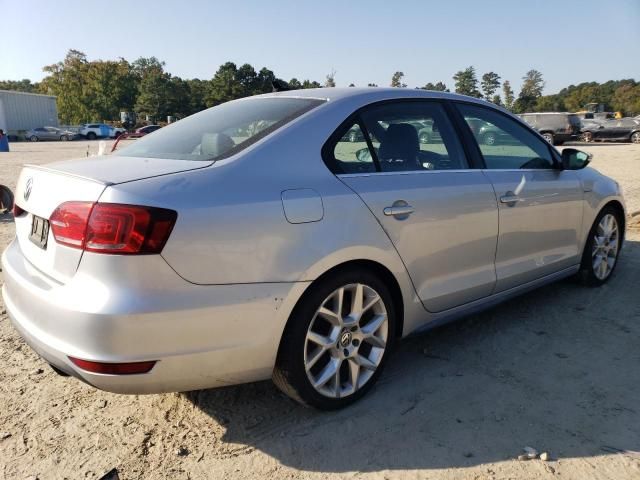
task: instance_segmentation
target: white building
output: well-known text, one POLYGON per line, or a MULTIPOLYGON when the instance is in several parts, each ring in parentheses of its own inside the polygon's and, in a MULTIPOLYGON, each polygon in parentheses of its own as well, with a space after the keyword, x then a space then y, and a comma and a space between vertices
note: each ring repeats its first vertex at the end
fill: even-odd
POLYGON ((58 115, 55 96, 28 93, 4 90, 0 90, 0 129, 11 135, 18 135, 27 130, 39 127, 50 126, 58 126, 58 115))

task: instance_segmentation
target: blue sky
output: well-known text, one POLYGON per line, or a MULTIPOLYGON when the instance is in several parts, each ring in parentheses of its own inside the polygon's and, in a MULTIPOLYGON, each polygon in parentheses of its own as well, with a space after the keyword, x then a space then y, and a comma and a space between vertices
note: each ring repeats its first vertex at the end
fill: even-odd
POLYGON ((411 87, 441 80, 453 88, 452 74, 466 66, 475 65, 479 78, 483 72, 495 71, 518 89, 523 75, 530 68, 541 70, 547 83, 545 93, 553 93, 565 86, 585 81, 630 78, 640 79, 640 0, 511 0, 451 0, 279 1, 135 1, 113 0, 105 2, 33 0, 19 5, 13 0, 0 0, 0 39, 0 79, 43 78, 42 66, 60 61, 70 47, 81 50, 91 59, 114 59, 121 56, 131 61, 140 56, 155 56, 165 61, 167 70, 184 78, 211 78, 220 64, 229 60, 241 64, 247 62, 258 68, 266 66, 286 81, 293 76, 323 81, 328 72, 335 70, 337 86, 364 85, 370 82, 388 86, 392 73, 399 69, 406 74, 404 81, 411 87))

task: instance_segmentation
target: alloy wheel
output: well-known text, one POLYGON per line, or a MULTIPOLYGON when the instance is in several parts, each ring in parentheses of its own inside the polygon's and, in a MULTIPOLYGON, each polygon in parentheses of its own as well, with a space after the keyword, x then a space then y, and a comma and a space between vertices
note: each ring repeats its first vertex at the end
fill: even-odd
POLYGON ((372 377, 380 365, 387 347, 389 328, 387 310, 380 295, 372 287, 359 283, 345 285, 337 289, 322 302, 308 328, 304 348, 304 365, 308 380, 316 391, 329 398, 341 398, 351 395, 363 387, 372 377))
POLYGON ((640 144, 640 132, 634 132, 631 137, 632 144, 633 143, 638 144, 640 144))
POLYGON ((611 273, 615 265, 619 249, 620 240, 618 224, 617 220, 613 214, 608 213, 602 217, 596 229, 593 240, 592 257, 592 266, 594 274, 599 280, 605 280, 611 273))

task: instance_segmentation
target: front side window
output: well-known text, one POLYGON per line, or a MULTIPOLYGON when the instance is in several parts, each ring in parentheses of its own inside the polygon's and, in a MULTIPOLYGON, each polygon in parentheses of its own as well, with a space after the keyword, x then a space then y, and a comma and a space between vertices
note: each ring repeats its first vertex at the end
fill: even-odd
POLYGON ((458 108, 468 125, 480 148, 487 169, 554 169, 554 162, 548 144, 518 122, 498 112, 487 108, 465 104, 456 104, 458 108))
POLYGON ((457 137, 441 105, 434 102, 398 102, 396 103, 386 103, 374 106, 364 111, 361 116, 366 130, 370 135, 375 154, 379 162, 380 170, 384 172, 462 169, 467 167, 466 159, 457 137))
POLYGON ((152 135, 142 137, 133 144, 115 153, 120 156, 202 161, 217 160, 235 154, 301 115, 321 104, 324 100, 306 98, 263 97, 251 98, 225 103, 198 113, 160 129, 152 135))

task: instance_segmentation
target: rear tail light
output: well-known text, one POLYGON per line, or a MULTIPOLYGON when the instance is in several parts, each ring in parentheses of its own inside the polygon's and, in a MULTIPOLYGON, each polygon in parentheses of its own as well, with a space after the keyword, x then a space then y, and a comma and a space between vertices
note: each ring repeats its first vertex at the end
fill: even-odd
POLYGON ((99 362, 84 360, 73 357, 68 357, 72 363, 83 370, 94 373, 104 374, 119 375, 141 374, 148 373, 153 368, 157 361, 130 362, 126 363, 115 363, 99 362))
POLYGON ((25 213, 25 210, 20 207, 15 203, 14 203, 12 211, 14 217, 18 217, 25 213))
POLYGON ((174 226, 177 216, 176 211, 152 207, 119 204, 84 202, 66 202, 59 206, 50 217, 51 230, 56 241, 61 244, 87 251, 111 254, 152 254, 161 252, 174 226))

